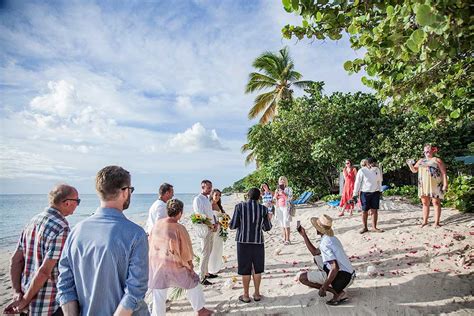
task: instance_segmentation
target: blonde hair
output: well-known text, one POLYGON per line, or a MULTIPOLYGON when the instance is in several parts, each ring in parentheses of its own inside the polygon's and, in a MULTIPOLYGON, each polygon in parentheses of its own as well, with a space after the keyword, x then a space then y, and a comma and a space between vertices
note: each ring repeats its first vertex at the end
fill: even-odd
POLYGON ((361 168, 362 167, 366 167, 368 164, 368 160, 366 159, 362 159, 360 163, 361 168))
POLYGON ((278 182, 283 181, 286 187, 288 186, 288 179, 284 176, 280 176, 278 182))

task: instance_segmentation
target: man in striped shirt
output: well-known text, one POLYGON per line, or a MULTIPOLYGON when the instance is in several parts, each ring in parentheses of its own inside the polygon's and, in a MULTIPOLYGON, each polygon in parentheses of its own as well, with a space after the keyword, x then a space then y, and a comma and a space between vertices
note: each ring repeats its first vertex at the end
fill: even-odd
POLYGON ((248 193, 249 200, 246 202, 242 202, 236 205, 230 225, 230 229, 237 229, 236 239, 237 243, 238 274, 242 276, 244 292, 239 298, 239 300, 246 303, 250 303, 249 286, 251 277, 253 274, 253 279, 255 291, 253 297, 255 301, 261 301, 261 296, 259 291, 261 279, 261 275, 264 271, 265 252, 264 245, 263 231, 269 231, 272 226, 268 215, 268 211, 266 207, 258 203, 260 196, 260 191, 256 188, 251 188, 248 193))
POLYGON ((29 315, 63 315, 60 307, 56 300, 58 273, 58 262, 69 231, 69 225, 65 217, 73 214, 80 201, 77 190, 69 185, 61 184, 52 189, 49 195, 50 207, 34 217, 22 232, 17 248, 12 257, 10 271, 12 286, 16 296, 15 301, 5 308, 5 312, 18 313, 29 308, 29 315))

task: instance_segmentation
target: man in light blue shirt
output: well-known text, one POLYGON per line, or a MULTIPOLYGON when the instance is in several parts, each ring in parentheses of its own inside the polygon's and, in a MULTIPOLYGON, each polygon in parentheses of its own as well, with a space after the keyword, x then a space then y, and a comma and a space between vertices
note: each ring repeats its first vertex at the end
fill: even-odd
POLYGON ((348 299, 347 294, 344 289, 350 286, 355 276, 354 270, 338 238, 334 236, 332 225, 332 218, 324 214, 319 218, 311 218, 312 225, 316 228, 318 235, 321 235, 321 240, 319 248, 316 248, 311 242, 306 234, 305 229, 301 226, 297 227, 298 232, 303 236, 306 246, 313 256, 318 269, 313 271, 305 272, 300 274, 299 279, 301 283, 310 287, 319 289, 319 295, 322 297, 326 296, 326 291, 333 293, 333 298, 326 303, 329 305, 338 305, 348 299))
POLYGON ((134 189, 131 185, 131 178, 129 172, 119 166, 108 166, 99 171, 96 177, 96 190, 100 200, 100 206, 96 211, 94 215, 76 225, 68 237, 59 263, 58 300, 65 315, 140 315, 149 315, 148 310, 144 301, 148 280, 148 246, 147 235, 143 229, 126 218, 122 212, 129 207, 131 195, 134 189))

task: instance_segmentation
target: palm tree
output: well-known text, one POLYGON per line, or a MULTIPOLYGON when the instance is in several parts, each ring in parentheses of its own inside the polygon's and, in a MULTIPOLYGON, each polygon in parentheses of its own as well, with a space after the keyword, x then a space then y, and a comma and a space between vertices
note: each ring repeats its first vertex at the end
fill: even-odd
POLYGON ((253 67, 261 72, 254 72, 250 73, 248 82, 246 86, 245 93, 251 93, 255 91, 259 91, 265 89, 270 89, 270 91, 262 93, 255 98, 255 102, 248 115, 249 119, 253 119, 263 112, 263 114, 260 119, 260 124, 265 124, 274 118, 278 112, 278 104, 283 100, 291 100, 293 91, 289 88, 293 85, 300 88, 308 87, 312 81, 298 81, 303 77, 300 73, 294 70, 294 65, 293 61, 289 55, 289 51, 286 46, 277 53, 269 52, 265 52, 253 61, 253 67))

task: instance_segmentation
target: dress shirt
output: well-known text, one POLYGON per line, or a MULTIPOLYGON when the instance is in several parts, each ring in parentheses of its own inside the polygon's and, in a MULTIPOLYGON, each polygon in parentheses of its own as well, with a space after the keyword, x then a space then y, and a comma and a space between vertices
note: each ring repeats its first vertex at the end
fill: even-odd
POLYGON ((157 199, 152 205, 149 210, 149 215, 147 221, 147 227, 146 231, 149 236, 151 232, 153 228, 153 227, 157 220, 168 217, 167 208, 167 204, 163 201, 161 199, 157 199))
POLYGON ((357 173, 354 187, 353 196, 357 196, 359 192, 374 192, 381 191, 381 187, 383 178, 382 173, 378 167, 366 168, 368 167, 364 167, 359 169, 357 173))
POLYGON ((216 223, 216 219, 213 212, 211 203, 207 197, 201 193, 194 198, 193 203, 193 209, 194 213, 197 213, 203 215, 211 219, 211 223, 215 224, 216 223))
POLYGON ((343 271, 353 274, 354 270, 344 250, 342 245, 338 238, 334 236, 332 237, 325 235, 323 235, 321 239, 320 246, 319 248, 321 252, 321 256, 324 263, 329 270, 331 269, 330 261, 336 260, 341 271, 343 271))
POLYGON ((258 201, 250 200, 249 201, 240 203, 236 205, 230 225, 230 229, 237 229, 236 241, 242 243, 263 244, 264 242, 262 231, 269 231, 272 227, 271 223, 268 218, 268 211, 266 207, 258 203, 258 201))
POLYGON ((78 301, 81 315, 113 315, 119 304, 128 309, 133 310, 135 315, 149 315, 143 300, 147 290, 148 276, 148 245, 147 236, 143 228, 127 219, 121 211, 113 208, 98 208, 94 215, 77 224, 72 230, 66 242, 59 264, 58 300, 61 306, 72 301, 78 301))

